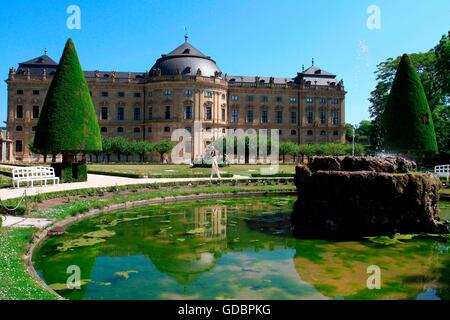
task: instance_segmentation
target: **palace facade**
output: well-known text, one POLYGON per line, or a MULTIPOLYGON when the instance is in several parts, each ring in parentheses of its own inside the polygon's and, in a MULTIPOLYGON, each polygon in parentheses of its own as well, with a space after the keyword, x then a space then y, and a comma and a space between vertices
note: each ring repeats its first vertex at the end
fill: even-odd
MULTIPOLYGON (((237 129, 260 129, 279 130, 280 140, 291 140, 296 143, 345 142, 345 92, 342 80, 338 81, 335 75, 313 65, 290 78, 250 76, 236 76, 224 74, 211 57, 205 55, 190 44, 186 38, 185 42, 169 53, 162 55, 148 72, 84 71, 95 107, 102 134, 107 137, 122 136, 133 140, 144 139, 152 142, 170 138, 173 130, 181 128, 192 131, 195 123, 201 122, 206 135, 202 137, 201 148, 192 153, 201 153, 204 146, 216 137, 237 129)), ((34 161, 39 158, 30 152, 28 145, 32 141, 46 93, 58 64, 45 54, 34 59, 20 63, 17 69, 10 68, 7 82, 8 90, 8 101, 7 124, 8 136, 13 142, 13 153, 16 161, 34 161)))

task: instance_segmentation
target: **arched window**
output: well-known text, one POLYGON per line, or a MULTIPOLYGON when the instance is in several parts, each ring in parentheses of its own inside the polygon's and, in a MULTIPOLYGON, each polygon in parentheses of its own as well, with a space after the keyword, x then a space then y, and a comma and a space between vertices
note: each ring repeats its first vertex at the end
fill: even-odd
POLYGON ((338 136, 338 131, 333 131, 333 135, 336 136, 338 136))
POLYGON ((212 120, 212 107, 211 105, 207 105, 206 107, 205 105, 205 114, 204 119, 209 121, 212 120))
POLYGON ((18 132, 23 131, 23 127, 21 126, 16 126, 16 131, 20 131, 18 132))
POLYGON ((122 127, 118 127, 117 130, 118 133, 123 133, 124 132, 124 128, 122 127))
POLYGON ((192 106, 185 106, 184 109, 184 118, 187 120, 191 120, 192 118, 192 106))
POLYGON ((135 127, 134 129, 134 133, 140 133, 140 128, 139 127, 135 127))
POLYGON ((32 132, 35 132, 37 128, 38 127, 34 126, 32 128, 32 132))
POLYGON ((326 131, 322 130, 320 133, 321 136, 326 136, 326 131))
POLYGON ((165 127, 164 130, 164 132, 170 132, 170 127, 165 127))
POLYGON ((297 133, 297 131, 295 130, 291 130, 291 135, 296 135, 297 133))
POLYGON ((166 106, 165 109, 165 113, 164 111, 165 116, 165 120, 170 120, 171 118, 171 108, 170 106, 166 106))
POLYGON ((312 136, 313 135, 313 131, 312 130, 308 130, 307 133, 308 136, 312 136))
POLYGON ((106 133, 107 132, 107 128, 106 127, 102 127, 101 130, 102 133, 106 133))

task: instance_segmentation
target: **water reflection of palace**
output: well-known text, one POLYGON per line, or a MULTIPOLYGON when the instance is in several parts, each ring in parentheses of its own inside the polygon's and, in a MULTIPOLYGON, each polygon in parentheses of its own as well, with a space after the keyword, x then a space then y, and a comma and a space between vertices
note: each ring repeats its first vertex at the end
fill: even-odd
POLYGON ((195 227, 199 230, 204 229, 202 236, 208 238, 222 239, 226 239, 227 235, 227 206, 212 206, 210 207, 200 207, 194 208, 193 217, 195 227))

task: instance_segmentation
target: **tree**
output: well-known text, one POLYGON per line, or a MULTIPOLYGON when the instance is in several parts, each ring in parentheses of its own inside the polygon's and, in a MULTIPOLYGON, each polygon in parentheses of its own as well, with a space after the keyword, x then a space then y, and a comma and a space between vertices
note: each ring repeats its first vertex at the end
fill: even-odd
MULTIPOLYGON (((106 155, 107 160, 108 164, 110 161, 110 155, 113 151, 112 150, 112 139, 108 138, 102 137, 102 144, 103 162, 106 155)), ((98 163, 98 159, 97 157, 97 161, 98 163)))
POLYGON ((164 160, 164 154, 166 154, 170 153, 175 146, 175 145, 172 141, 168 140, 158 141, 154 146, 154 151, 158 153, 160 156, 161 162, 165 161, 164 160))
POLYGON ((284 141, 279 143, 279 153, 282 157, 283 164, 284 162, 285 164, 285 159, 286 155, 292 155, 297 153, 297 145, 294 143, 290 141, 284 141))
POLYGON ((140 156, 140 161, 143 162, 144 162, 146 154, 152 152, 154 147, 155 146, 148 141, 144 140, 140 140, 138 141, 134 141, 132 145, 132 148, 134 152, 140 156))
MULTIPOLYGON (((450 151, 447 144, 439 143, 446 140, 450 125, 450 121, 440 123, 443 125, 437 125, 438 120, 438 116, 444 119, 449 107, 450 59, 450 35, 444 35, 438 45, 427 53, 415 53, 410 55, 411 61, 419 74, 431 112, 432 112, 436 135, 438 142, 439 152, 448 154, 450 151), (439 112, 434 111, 439 108, 439 112)), ((375 89, 371 92, 369 112, 372 118, 372 134, 370 138, 372 148, 380 151, 383 147, 383 141, 385 133, 382 116, 385 109, 396 71, 398 67, 401 57, 388 59, 377 66, 376 77, 377 83, 375 89)))
POLYGON ((122 154, 126 154, 128 151, 130 142, 125 138, 120 136, 111 139, 111 152, 117 154, 118 162, 122 161, 121 160, 121 156, 122 154))
POLYGON ((298 146, 297 151, 299 158, 301 158, 301 162, 303 162, 305 161, 305 157, 308 159, 314 155, 314 150, 312 145, 304 144, 302 144, 298 146))
POLYGON ((31 141, 28 146, 29 149, 32 153, 42 155, 44 163, 48 162, 47 161, 47 158, 48 152, 37 149, 34 145, 34 141, 31 141))
POLYGON ((438 85, 442 91, 445 96, 446 94, 447 100, 450 95, 450 30, 447 35, 443 35, 438 45, 434 49, 436 57, 436 67, 437 71, 436 74, 436 78, 438 85))
POLYGON ((410 153, 437 153, 437 145, 432 116, 422 84, 409 56, 405 54, 400 61, 385 110, 383 114, 383 125, 385 129, 384 143, 386 150, 397 152, 410 153))
POLYGON ((54 154, 63 153, 63 163, 71 163, 73 159, 73 155, 77 153, 96 152, 102 150, 102 145, 100 131, 93 103, 90 95, 88 86, 77 55, 75 47, 70 37, 66 44, 55 75, 50 85, 45 99, 43 105, 41 114, 37 125, 34 143, 35 148, 47 151, 54 154))

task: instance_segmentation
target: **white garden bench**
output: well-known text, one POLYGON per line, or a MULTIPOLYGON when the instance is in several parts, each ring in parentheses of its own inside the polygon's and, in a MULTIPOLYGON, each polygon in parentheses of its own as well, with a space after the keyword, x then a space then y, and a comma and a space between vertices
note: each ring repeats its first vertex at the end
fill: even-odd
POLYGON ((20 183, 27 183, 27 187, 28 186, 34 187, 34 182, 40 181, 42 185, 42 181, 46 186, 48 181, 53 181, 54 184, 59 184, 59 178, 55 176, 55 172, 54 168, 50 167, 24 167, 22 168, 17 168, 12 171, 12 177, 13 187, 20 188, 20 183))
POLYGON ((450 172, 450 165, 441 165, 439 166, 435 166, 434 173, 441 177, 446 177, 447 184, 449 182, 450 172))

